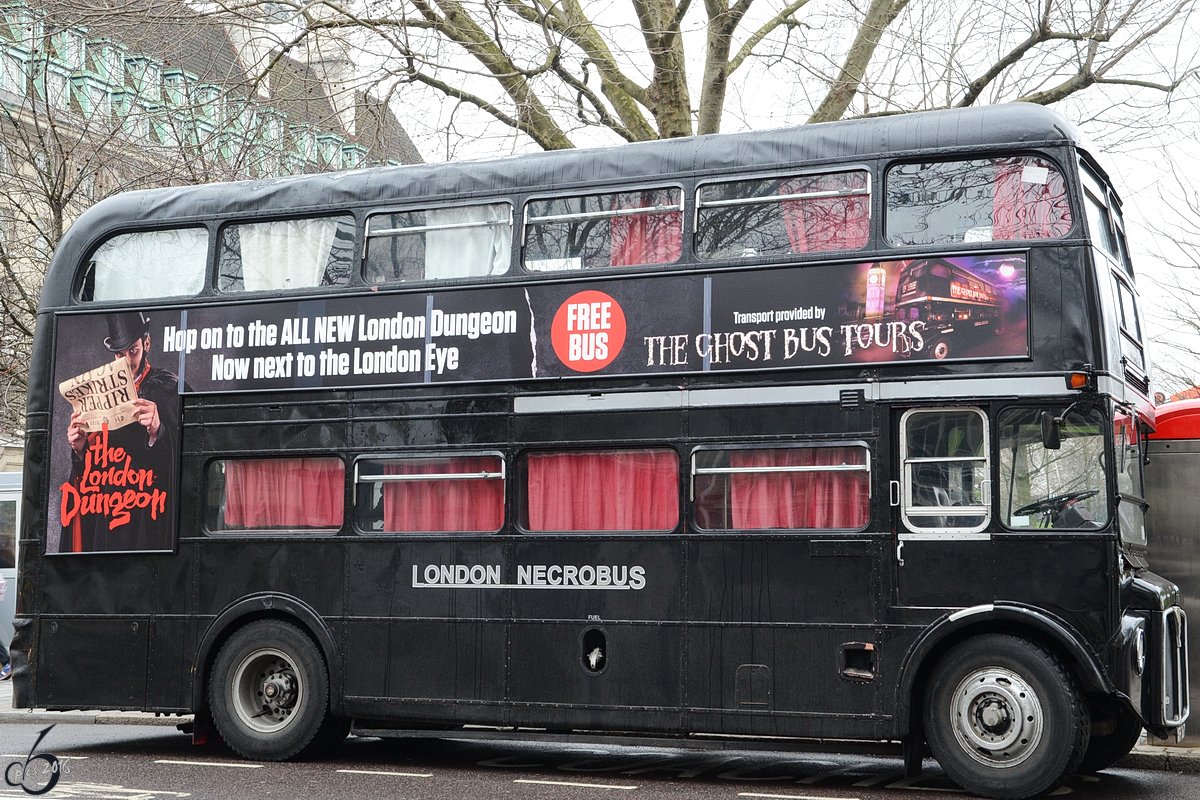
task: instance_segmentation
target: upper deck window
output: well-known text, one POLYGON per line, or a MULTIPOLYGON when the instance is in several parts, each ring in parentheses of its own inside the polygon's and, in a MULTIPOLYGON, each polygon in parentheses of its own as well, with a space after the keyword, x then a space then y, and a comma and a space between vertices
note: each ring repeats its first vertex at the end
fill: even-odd
POLYGON ((697 191, 698 219, 696 235, 696 253, 703 258, 730 258, 857 249, 866 245, 869 233, 870 187, 869 173, 863 170, 750 180, 704 185, 697 191))
POLYGON ((112 237, 99 246, 88 263, 80 296, 83 301, 108 301, 197 295, 203 290, 208 248, 208 232, 206 228, 196 227, 120 234, 112 237))
POLYGON ((620 193, 546 199, 528 202, 525 212, 524 264, 527 269, 537 272, 671 263, 679 259, 681 253, 683 210, 681 189, 675 188, 659 188, 620 193))
POLYGON ((353 259, 355 224, 352 216, 285 220, 227 225, 221 232, 218 259, 218 289, 223 292, 266 291, 341 285, 348 283, 353 259))
POLYGON ((1028 156, 962 161, 904 164, 893 167, 887 174, 886 230, 888 242, 897 245, 917 245, 1055 238, 1065 236, 1073 224, 1063 173, 1046 160, 1028 156))
POLYGON ((1118 257, 1118 244, 1106 200, 1106 194, 1100 182, 1086 169, 1081 169, 1080 176, 1085 192, 1085 207, 1089 231, 1094 243, 1113 256, 1118 257))
POLYGON ((403 211, 374 215, 368 219, 366 233, 366 256, 363 268, 364 280, 372 284, 408 281, 439 280, 506 274, 510 268, 512 236, 512 206, 506 202, 481 205, 403 211))

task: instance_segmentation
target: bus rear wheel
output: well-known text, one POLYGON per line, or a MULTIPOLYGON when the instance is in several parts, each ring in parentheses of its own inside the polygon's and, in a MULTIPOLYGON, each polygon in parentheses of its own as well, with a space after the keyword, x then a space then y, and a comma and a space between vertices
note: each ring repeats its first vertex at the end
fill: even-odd
POLYGON ((932 674, 925 711, 925 726, 930 747, 948 776, 971 793, 1005 800, 1018 800, 1051 791, 1074 773, 1084 755, 1088 741, 1090 716, 1075 679, 1054 654, 1022 638, 999 634, 974 637, 955 646, 940 661, 932 674))
POLYGON ((268 761, 283 761, 307 755, 313 748, 327 744, 329 731, 337 724, 328 712, 328 678, 323 659, 312 640, 295 625, 277 620, 259 620, 236 630, 221 648, 214 662, 208 684, 209 704, 214 724, 224 740, 235 751, 246 758, 268 761))

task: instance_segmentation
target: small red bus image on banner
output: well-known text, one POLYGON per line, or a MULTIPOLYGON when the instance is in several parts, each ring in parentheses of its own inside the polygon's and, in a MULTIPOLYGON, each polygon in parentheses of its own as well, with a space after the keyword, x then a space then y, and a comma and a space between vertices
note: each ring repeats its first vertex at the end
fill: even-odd
POLYGON ((574 294, 559 307, 552 324, 551 337, 555 353, 566 366, 578 372, 594 372, 610 364, 620 352, 626 336, 626 320, 620 305, 609 295, 594 289, 574 294))

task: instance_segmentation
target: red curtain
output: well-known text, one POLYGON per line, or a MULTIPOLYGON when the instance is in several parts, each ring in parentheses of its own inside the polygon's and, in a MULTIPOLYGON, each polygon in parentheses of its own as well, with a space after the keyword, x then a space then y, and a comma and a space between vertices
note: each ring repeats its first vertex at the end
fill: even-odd
POLYGON ((992 239, 996 241, 1023 239, 1054 238, 1065 236, 1071 226, 1071 216, 1062 175, 1056 170, 1049 167, 1046 181, 1042 183, 1022 181, 1026 166, 1038 168, 1026 159, 1011 159, 996 162, 994 183, 992 239))
MULTIPOLYGON (((869 232, 869 198, 865 193, 861 195, 786 200, 782 202, 783 219, 793 253, 798 253, 856 249, 866 244, 869 232)), ((845 175, 834 174, 791 179, 780 184, 780 194, 795 194, 807 192, 832 191, 848 188, 845 175)))
POLYGON ((679 518, 678 460, 674 451, 666 450, 625 451, 569 453, 537 453, 527 456, 527 505, 528 529, 534 531, 666 531, 675 529, 679 518))
MULTIPOLYGON (((682 211, 670 211, 668 212, 638 214, 613 218, 611 222, 610 265, 617 266, 670 263, 678 260, 681 254, 682 230, 682 211)), ((626 208, 648 208, 661 205, 678 205, 677 192, 650 191, 615 195, 613 205, 614 210, 626 208)))
MULTIPOLYGON (((504 519, 504 482, 501 478, 473 479, 432 479, 382 483, 384 530, 388 532, 492 532, 501 529, 504 519)), ((384 473, 391 475, 500 473, 501 463, 497 457, 482 456, 387 464, 384 473)))
MULTIPOLYGON (((865 526, 869 517, 868 484, 869 472, 856 471, 745 473, 731 475, 732 524, 734 529, 856 529, 865 526)), ((865 452, 860 448, 828 447, 732 451, 729 464, 734 468, 759 467, 864 465, 865 452)))
POLYGON ((343 520, 344 488, 344 463, 337 458, 305 458, 301 459, 277 459, 233 460, 225 462, 225 525, 251 529, 287 528, 340 528, 343 520))

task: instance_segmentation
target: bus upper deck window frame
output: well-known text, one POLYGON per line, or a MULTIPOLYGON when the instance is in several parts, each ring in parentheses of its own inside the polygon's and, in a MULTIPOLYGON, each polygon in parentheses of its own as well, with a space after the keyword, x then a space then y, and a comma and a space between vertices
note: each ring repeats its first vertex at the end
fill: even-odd
MULTIPOLYGON (((358 224, 354 214, 346 209, 335 213, 286 217, 231 219, 222 223, 216 237, 216 253, 214 259, 213 289, 219 296, 239 296, 268 293, 309 291, 351 286, 354 282, 357 253, 358 224), (245 289, 246 270, 242 254, 242 228, 274 226, 279 224, 313 222, 327 220, 334 223, 323 263, 313 263, 315 282, 284 286, 269 286, 245 289), (226 274, 226 239, 235 230, 238 238, 238 250, 236 258, 237 274, 226 274), (350 242, 343 258, 339 257, 337 243, 339 234, 343 234, 348 226, 350 231, 350 242), (337 273, 338 280, 326 283, 330 267, 336 261, 345 262, 345 269, 337 273)), ((273 258, 269 263, 286 265, 289 272, 284 281, 291 281, 295 276, 290 273, 296 265, 296 253, 287 257, 273 258)), ((270 245, 273 253, 278 253, 279 243, 265 243, 270 245)))
MULTIPOLYGON (((1068 172, 1058 160, 1043 152, 1018 151, 994 155, 963 154, 956 157, 917 161, 909 160, 896 160, 887 164, 884 174, 884 189, 881 194, 883 212, 882 239, 889 247, 938 247, 974 245, 992 246, 1020 242, 1041 242, 1056 241, 1069 237, 1079 223, 1071 203, 1071 185, 1068 172), (929 169, 953 167, 978 170, 989 167, 993 172, 990 185, 993 191, 986 201, 992 207, 988 224, 975 224, 968 228, 952 227, 946 230, 929 224, 928 219, 937 204, 932 202, 899 204, 893 205, 892 198, 900 182, 897 177, 904 168, 929 169), (1027 184, 1059 189, 1059 194, 1034 199, 1034 203, 1046 203, 1059 210, 1059 217, 1032 221, 1015 213, 1004 216, 1003 221, 1014 228, 1013 235, 996 238, 996 227, 1002 219, 997 216, 996 197, 996 166, 1009 161, 1013 167, 1020 166, 1020 186, 1027 184), (923 228, 910 227, 902 230, 898 224, 902 217, 900 209, 927 209, 923 228), (1042 230, 1021 230, 1025 228, 1040 226, 1042 230), (933 235, 916 236, 929 232, 933 235)), ((970 222, 981 222, 976 216, 983 213, 984 204, 977 204, 970 222)), ((952 212, 955 207, 970 211, 968 204, 945 207, 952 212)))
MULTIPOLYGON (((705 261, 757 258, 785 257, 814 253, 856 252, 869 246, 871 239, 871 222, 874 218, 873 199, 875 180, 871 168, 865 165, 855 164, 833 169, 762 173, 740 176, 735 180, 710 180, 697 184, 694 194, 692 245, 696 258, 705 261), (705 210, 775 205, 780 209, 778 222, 783 234, 777 241, 787 243, 789 248, 766 251, 751 247, 743 247, 737 255, 712 254, 714 250, 701 248, 701 238, 704 228, 701 218, 705 210), (839 198, 843 197, 866 197, 865 233, 860 244, 843 247, 825 247, 809 248, 807 218, 802 217, 799 231, 796 235, 788 224, 785 204, 839 198), (777 188, 787 182, 856 174, 865 175, 865 187, 811 191, 780 194, 777 188), (704 200, 703 193, 716 187, 735 187, 741 185, 765 184, 769 182, 777 182, 775 193, 728 199, 704 200), (802 238, 804 249, 797 249, 802 238)), ((777 220, 770 218, 763 227, 771 228, 777 220)))
POLYGON ((678 183, 666 184, 608 186, 583 194, 560 193, 528 196, 523 200, 520 248, 521 269, 528 275, 541 275, 588 270, 614 270, 634 268, 662 268, 681 263, 684 258, 684 248, 687 195, 684 185, 678 183), (590 220, 611 222, 607 239, 608 264, 584 264, 584 256, 564 256, 536 259, 529 258, 531 232, 536 225, 551 225, 590 220), (675 244, 673 257, 668 251, 666 259, 613 264, 611 225, 618 220, 632 220, 637 217, 651 215, 677 214, 678 220, 678 237, 675 244), (535 204, 577 201, 584 207, 587 201, 604 199, 616 204, 621 197, 637 195, 647 196, 657 192, 677 193, 678 204, 624 207, 560 214, 533 215, 535 204))
MULTIPOLYGON (((476 202, 461 202, 449 204, 426 204, 418 206, 404 206, 371 210, 364 223, 360 273, 364 284, 376 286, 450 281, 512 274, 512 240, 515 224, 514 203, 508 199, 493 199, 476 202), (486 248, 492 250, 492 260, 487 271, 482 273, 429 277, 428 241, 426 234, 439 231, 464 231, 483 228, 493 229, 506 225, 508 232, 507 242, 486 242, 486 248), (409 279, 403 277, 392 279, 380 279, 368 273, 372 239, 390 238, 394 241, 402 237, 421 236, 422 260, 422 277, 409 279), (429 224, 427 215, 447 212, 461 212, 476 209, 492 209, 507 206, 507 218, 471 220, 429 224), (372 222, 385 216, 424 214, 427 218, 423 224, 372 231, 372 222), (498 261, 502 253, 504 257, 504 268, 497 271, 498 261)), ((485 243, 481 242, 477 246, 484 250, 485 243)))
MULTIPOLYGON (((1078 172, 1082 189, 1082 201, 1089 237, 1095 246, 1115 261, 1121 261, 1120 248, 1114 222, 1109 206, 1109 194, 1102 182, 1081 159, 1078 172)), ((1128 269, 1127 263, 1121 266, 1128 269)))
POLYGON ((176 298, 196 297, 204 294, 207 284, 209 253, 213 239, 209 226, 202 224, 190 224, 185 226, 116 231, 105 237, 92 248, 82 267, 77 273, 78 286, 74 288, 73 296, 79 303, 99 303, 176 298), (203 231, 203 248, 181 249, 176 256, 177 260, 185 257, 198 258, 201 263, 198 272, 195 264, 190 264, 187 280, 199 283, 192 292, 187 281, 181 281, 176 273, 171 281, 163 281, 164 257, 162 253, 143 254, 142 260, 152 260, 153 274, 131 275, 129 285, 144 286, 164 285, 173 287, 183 285, 188 291, 146 294, 133 294, 96 298, 96 283, 98 267, 97 255, 107 246, 123 238, 144 237, 148 239, 160 238, 169 234, 179 234, 187 231, 203 231))

